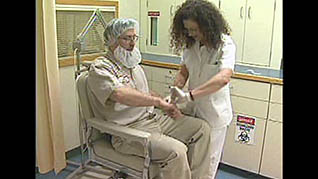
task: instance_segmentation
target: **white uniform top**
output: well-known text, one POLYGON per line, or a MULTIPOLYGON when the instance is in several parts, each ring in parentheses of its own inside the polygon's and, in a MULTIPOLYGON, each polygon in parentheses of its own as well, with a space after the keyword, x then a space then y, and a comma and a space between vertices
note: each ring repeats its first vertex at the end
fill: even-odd
MULTIPOLYGON (((185 64, 188 70, 189 74, 189 90, 191 90, 206 82, 219 72, 222 68, 229 68, 234 71, 235 58, 235 54, 236 48, 234 43, 230 36, 222 34, 222 38, 224 45, 217 50, 213 49, 209 49, 204 46, 199 46, 198 40, 191 48, 184 50, 183 55, 181 60, 181 64, 185 64)), ((216 92, 210 95, 197 99, 193 102, 189 102, 183 112, 204 119, 208 121, 212 128, 220 128, 230 124, 233 117, 231 101, 230 96, 229 84, 228 84, 216 92)))
POLYGON ((106 120, 114 122, 118 124, 125 125, 135 121, 143 116, 147 115, 147 112, 152 112, 154 107, 138 107, 128 106, 114 101, 109 98, 113 91, 119 87, 128 86, 136 89, 140 91, 145 93, 149 93, 146 77, 143 70, 139 64, 131 70, 125 67, 121 64, 115 61, 113 56, 108 55, 107 58, 103 57, 98 57, 90 67, 87 80, 88 86, 88 96, 95 116, 106 120))

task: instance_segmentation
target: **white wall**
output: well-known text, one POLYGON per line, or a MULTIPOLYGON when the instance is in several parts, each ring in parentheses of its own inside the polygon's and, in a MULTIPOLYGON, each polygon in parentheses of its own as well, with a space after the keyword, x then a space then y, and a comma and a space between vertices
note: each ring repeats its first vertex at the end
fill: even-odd
POLYGON ((75 67, 71 66, 67 67, 64 67, 60 68, 60 78, 62 106, 62 115, 64 130, 64 136, 65 150, 68 151, 73 149, 79 146, 79 134, 78 113, 78 109, 75 94, 76 96, 75 89, 75 76, 74 78, 75 67))
POLYGON ((139 21, 139 16, 140 12, 139 7, 139 0, 119 0, 119 16, 122 17, 126 17, 133 18, 139 21))
MULTIPOLYGON (((139 27, 141 30, 141 24, 139 14, 140 14, 140 10, 139 1, 145 1, 143 0, 119 0, 119 17, 126 18, 131 18, 136 19, 139 23, 139 27)), ((140 48, 139 45, 139 43, 137 43, 137 47, 140 48)))

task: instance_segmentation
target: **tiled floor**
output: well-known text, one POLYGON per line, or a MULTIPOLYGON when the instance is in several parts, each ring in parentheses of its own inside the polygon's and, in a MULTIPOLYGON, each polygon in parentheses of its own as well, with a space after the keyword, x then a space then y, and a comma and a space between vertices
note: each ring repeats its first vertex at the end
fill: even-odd
MULTIPOLYGON (((220 164, 216 179, 244 179, 248 178, 253 179, 266 179, 266 177, 261 176, 248 172, 238 169, 222 164, 220 164)), ((55 175, 54 171, 49 172, 45 174, 41 174, 36 172, 36 179, 63 179, 67 177, 69 175, 75 170, 76 170, 77 166, 72 165, 68 164, 68 166, 64 169, 57 175, 55 175)), ((74 151, 76 152, 70 153, 66 156, 68 160, 79 163, 80 161, 80 155, 78 151, 74 151)), ((100 175, 92 173, 88 173, 90 174, 85 176, 93 176, 91 177, 82 177, 79 179, 87 179, 92 178, 97 179, 102 178, 104 177, 97 177, 100 175)), ((88 157, 86 155, 84 159, 88 157)))

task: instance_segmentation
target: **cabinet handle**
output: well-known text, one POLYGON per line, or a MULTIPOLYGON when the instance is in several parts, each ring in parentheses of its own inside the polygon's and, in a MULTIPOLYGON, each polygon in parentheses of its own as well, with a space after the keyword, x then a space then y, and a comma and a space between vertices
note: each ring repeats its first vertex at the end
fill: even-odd
POLYGON ((248 18, 251 19, 251 7, 249 7, 248 12, 248 18))
POLYGON ((173 5, 171 5, 170 8, 170 16, 174 15, 173 14, 172 9, 173 11, 173 5))
POLYGON ((252 69, 249 69, 245 71, 246 73, 254 75, 261 75, 261 73, 256 72, 252 69))
POLYGON ((243 13, 242 15, 243 9, 243 5, 240 9, 240 18, 243 19, 243 13))

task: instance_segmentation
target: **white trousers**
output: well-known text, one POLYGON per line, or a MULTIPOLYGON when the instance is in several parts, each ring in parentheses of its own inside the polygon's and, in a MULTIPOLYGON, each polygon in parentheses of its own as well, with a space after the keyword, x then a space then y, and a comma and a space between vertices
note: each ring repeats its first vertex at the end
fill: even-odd
POLYGON ((212 179, 214 179, 216 176, 217 171, 221 156, 223 149, 224 144, 225 142, 226 134, 228 126, 226 126, 222 128, 213 129, 212 127, 211 132, 211 141, 212 139, 211 146, 212 151, 210 157, 212 162, 210 164, 210 174, 209 178, 212 179))

